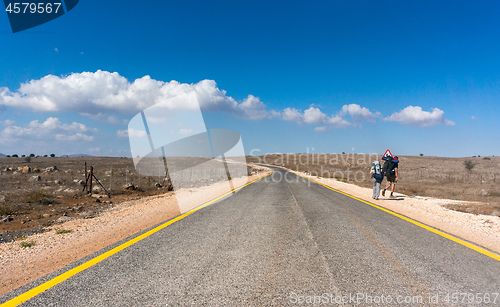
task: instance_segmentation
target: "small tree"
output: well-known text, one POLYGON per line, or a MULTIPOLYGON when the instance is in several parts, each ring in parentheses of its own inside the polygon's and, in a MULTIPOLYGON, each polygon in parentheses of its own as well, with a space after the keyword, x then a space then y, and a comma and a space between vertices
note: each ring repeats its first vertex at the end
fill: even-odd
POLYGON ((17 154, 13 154, 12 157, 18 157, 18 155, 17 154))
POLYGON ((43 157, 47 157, 49 156, 45 154, 44 156, 43 154, 43 157))
POLYGON ((52 153, 51 155, 50 153, 50 157, 55 157, 55 154, 52 153))
POLYGON ((28 155, 31 157, 35 157, 35 154, 31 153, 33 154, 28 155))
POLYGON ((470 160, 466 160, 464 161, 463 162, 464 166, 467 172, 472 172, 472 171, 476 165, 476 163, 470 160))
POLYGON ((425 155, 422 153, 420 153, 420 156, 423 157, 425 155))

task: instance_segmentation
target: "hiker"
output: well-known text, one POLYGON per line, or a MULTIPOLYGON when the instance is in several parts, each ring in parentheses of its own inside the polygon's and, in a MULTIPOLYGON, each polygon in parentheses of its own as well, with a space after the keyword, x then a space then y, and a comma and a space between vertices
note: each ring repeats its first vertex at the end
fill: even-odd
POLYGON ((378 200, 379 198, 381 184, 384 177, 381 166, 379 160, 372 162, 372 166, 370 172, 371 177, 372 175, 373 189, 373 194, 372 198, 378 200))
POLYGON ((382 169, 384 174, 387 179, 387 185, 382 192, 382 196, 385 196, 386 189, 387 190, 390 186, 391 190, 390 198, 394 198, 393 192, 394 194, 395 185, 398 180, 398 162, 399 164, 398 156, 391 157, 389 156, 385 156, 381 159, 385 161, 384 165, 382 169))

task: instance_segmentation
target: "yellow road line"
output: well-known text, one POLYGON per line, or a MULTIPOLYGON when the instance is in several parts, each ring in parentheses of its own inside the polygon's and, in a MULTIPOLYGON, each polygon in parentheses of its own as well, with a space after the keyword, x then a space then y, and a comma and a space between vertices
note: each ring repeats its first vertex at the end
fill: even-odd
POLYGON ((153 229, 110 250, 54 278, 20 295, 0 305, 0 307, 16 306, 28 300, 45 291, 69 278, 90 267, 109 257, 134 244, 149 236, 170 225, 211 204, 255 182, 272 174, 274 171, 262 177, 258 178, 222 195, 203 204, 183 214, 176 217, 153 229))
POLYGON ((413 224, 446 238, 462 245, 494 259, 500 261, 500 255, 496 254, 485 249, 479 246, 475 245, 451 235, 426 225, 417 221, 382 207, 359 198, 344 192, 338 190, 309 178, 296 174, 298 176, 309 180, 315 183, 325 187, 336 192, 344 195, 364 203, 388 213, 400 218, 413 224))

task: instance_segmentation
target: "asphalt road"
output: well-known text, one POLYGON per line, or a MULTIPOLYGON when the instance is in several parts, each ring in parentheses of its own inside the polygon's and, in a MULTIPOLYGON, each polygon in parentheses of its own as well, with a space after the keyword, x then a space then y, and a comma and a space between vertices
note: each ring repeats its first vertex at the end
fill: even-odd
MULTIPOLYGON (((130 306, 201 305, 258 306, 298 304, 311 302, 356 305, 386 306, 406 300, 407 305, 429 304, 429 298, 437 306, 445 305, 448 297, 450 305, 467 305, 472 294, 474 305, 493 305, 494 293, 500 292, 500 262, 390 214, 279 169, 274 174, 248 186, 232 196, 200 210, 43 292, 23 304, 27 306, 130 306), (486 300, 485 292, 490 299, 489 304, 477 304, 479 299, 486 300)), ((1 303, 67 270, 71 266, 1 297, 1 303)), ((500 296, 495 304, 500 307, 500 296)))

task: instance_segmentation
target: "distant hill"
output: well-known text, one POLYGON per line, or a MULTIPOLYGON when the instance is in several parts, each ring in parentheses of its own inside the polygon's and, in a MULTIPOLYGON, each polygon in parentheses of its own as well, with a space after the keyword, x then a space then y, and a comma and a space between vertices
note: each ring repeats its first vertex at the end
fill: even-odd
POLYGON ((6 157, 6 155, 2 153, 0 153, 0 157, 6 157))
POLYGON ((68 155, 68 157, 92 157, 92 155, 86 154, 71 154, 73 155, 68 155))

